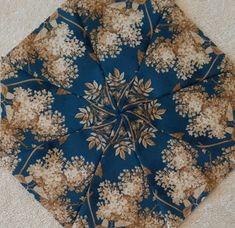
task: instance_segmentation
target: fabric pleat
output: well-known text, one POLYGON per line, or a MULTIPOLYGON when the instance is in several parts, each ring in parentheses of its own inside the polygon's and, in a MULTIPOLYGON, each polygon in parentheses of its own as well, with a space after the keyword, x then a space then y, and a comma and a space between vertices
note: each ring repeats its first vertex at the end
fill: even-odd
POLYGON ((100 228, 133 228, 178 227, 234 167, 235 141, 235 68, 232 63, 184 14, 172 0, 129 0, 125 1, 105 0, 68 0, 63 5, 5 57, 1 59, 0 71, 1 79, 1 107, 0 166, 10 171, 19 181, 64 227, 83 228, 93 227, 100 228))

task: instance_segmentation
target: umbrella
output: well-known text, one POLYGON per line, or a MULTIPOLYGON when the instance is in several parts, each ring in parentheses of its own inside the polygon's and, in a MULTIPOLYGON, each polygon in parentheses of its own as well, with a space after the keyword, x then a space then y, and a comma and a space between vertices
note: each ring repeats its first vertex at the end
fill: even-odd
POLYGON ((183 13, 175 4, 173 0, 142 0, 124 1, 104 0, 100 1, 88 0, 69 0, 5 57, 1 61, 1 145, 0 165, 11 172, 30 193, 65 227, 177 227, 223 179, 234 166, 235 138, 234 128, 235 86, 234 65, 183 13))

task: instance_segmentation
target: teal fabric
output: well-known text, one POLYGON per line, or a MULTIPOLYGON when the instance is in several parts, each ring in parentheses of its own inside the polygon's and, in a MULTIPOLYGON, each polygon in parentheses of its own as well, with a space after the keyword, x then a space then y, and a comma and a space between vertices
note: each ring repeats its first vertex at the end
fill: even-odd
POLYGON ((114 1, 72 0, 67 2, 43 23, 5 57, 1 60, 1 120, 0 165, 8 169, 37 200, 65 227, 178 227, 181 223, 222 180, 234 166, 235 138, 234 130, 235 82, 234 67, 227 57, 194 25, 172 1, 152 0, 114 1))

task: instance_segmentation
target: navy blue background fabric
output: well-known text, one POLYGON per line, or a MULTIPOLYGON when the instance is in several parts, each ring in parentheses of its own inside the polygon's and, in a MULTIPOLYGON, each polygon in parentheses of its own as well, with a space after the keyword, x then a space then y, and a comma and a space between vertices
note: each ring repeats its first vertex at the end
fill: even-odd
POLYGON ((97 1, 84 0, 80 1, 68 1, 5 57, 1 60, 1 101, 2 113, 1 122, 0 165, 8 169, 37 200, 65 227, 177 227, 223 178, 227 175, 234 165, 234 132, 235 82, 234 67, 224 54, 190 21, 183 14, 173 1, 152 0, 116 1, 111 0, 97 1))

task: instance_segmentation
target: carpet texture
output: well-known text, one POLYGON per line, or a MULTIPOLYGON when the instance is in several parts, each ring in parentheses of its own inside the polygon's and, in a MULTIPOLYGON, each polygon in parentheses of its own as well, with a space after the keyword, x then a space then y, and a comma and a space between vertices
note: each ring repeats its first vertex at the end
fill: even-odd
MULTIPOLYGON (((52 228, 61 227, 46 210, 29 195, 17 181, 4 170, 0 170, 0 228, 4 228, 23 227, 27 228, 48 227, 52 228)), ((179 5, 192 20, 226 53, 235 61, 235 41, 234 37, 235 33, 235 0, 200 0, 196 1, 186 0, 178 0, 179 5)), ((12 48, 16 45, 58 7, 62 1, 50 1, 42 0, 38 1, 32 0, 0 0, 0 55, 3 56, 12 48)), ((191 228, 202 227, 208 228, 211 227, 221 227, 223 228, 235 226, 235 218, 234 214, 235 208, 234 200, 235 184, 235 174, 233 171, 229 176, 196 210, 182 226, 191 228)))

